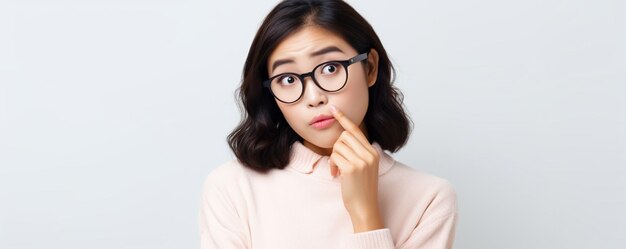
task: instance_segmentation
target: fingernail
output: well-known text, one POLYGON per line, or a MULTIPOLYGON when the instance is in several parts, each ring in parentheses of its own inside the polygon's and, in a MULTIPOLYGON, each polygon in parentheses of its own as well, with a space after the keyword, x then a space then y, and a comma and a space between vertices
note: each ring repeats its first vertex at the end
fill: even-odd
POLYGON ((333 105, 331 103, 330 108, 331 112, 336 113, 337 112, 337 108, 333 105))

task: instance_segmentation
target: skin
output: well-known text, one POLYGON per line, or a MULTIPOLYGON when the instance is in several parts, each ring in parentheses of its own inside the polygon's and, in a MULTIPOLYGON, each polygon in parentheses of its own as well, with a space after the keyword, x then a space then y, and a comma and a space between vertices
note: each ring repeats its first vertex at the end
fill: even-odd
MULTIPOLYGON (((348 80, 345 87, 337 92, 327 92, 317 87, 310 77, 305 78, 305 91, 301 99, 296 102, 288 104, 275 100, 278 106, 292 129, 304 139, 303 145, 321 155, 329 156, 331 175, 340 177, 343 203, 351 217, 355 233, 385 228, 381 215, 378 203, 378 164, 380 156, 368 141, 367 134, 363 120, 369 103, 368 88, 374 85, 377 77, 378 57, 376 50, 371 49, 366 62, 358 62, 348 67, 348 80), (318 114, 333 116, 335 120, 333 126, 320 130, 310 125, 310 120, 318 114)), ((359 53, 338 35, 316 26, 305 26, 285 39, 277 46, 268 59, 268 75, 272 76, 287 72, 302 73, 311 71, 316 65, 331 60, 346 60, 359 53), (335 46, 343 52, 331 52, 313 57, 309 54, 329 46, 335 46), (290 59, 294 62, 271 68, 275 60, 290 59)))

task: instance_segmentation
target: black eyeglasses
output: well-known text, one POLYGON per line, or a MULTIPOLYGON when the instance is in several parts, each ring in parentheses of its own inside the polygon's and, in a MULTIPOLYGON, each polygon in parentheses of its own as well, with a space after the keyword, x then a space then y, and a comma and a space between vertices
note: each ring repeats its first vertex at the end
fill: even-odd
POLYGON ((357 55, 347 60, 337 61, 328 61, 318 65, 310 72, 302 74, 290 73, 284 73, 273 76, 263 82, 263 86, 269 88, 273 96, 278 100, 285 103, 292 103, 297 101, 303 96, 304 90, 304 81, 305 77, 310 76, 315 84, 321 89, 328 92, 335 92, 341 90, 346 84, 348 77, 348 66, 367 58, 368 52, 357 55))

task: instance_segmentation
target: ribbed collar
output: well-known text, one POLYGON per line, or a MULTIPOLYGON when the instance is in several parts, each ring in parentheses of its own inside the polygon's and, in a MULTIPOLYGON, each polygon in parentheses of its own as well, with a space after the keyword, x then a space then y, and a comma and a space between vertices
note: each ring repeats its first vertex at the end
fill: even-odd
MULTIPOLYGON (((301 142, 297 141, 292 144, 291 148, 290 161, 286 168, 303 174, 307 174, 329 180, 335 181, 339 178, 333 178, 330 173, 328 162, 329 156, 323 156, 318 154, 305 146, 301 142)), ((372 145, 378 152, 380 156, 379 163, 379 176, 389 171, 395 162, 393 158, 383 150, 376 141, 372 145)))

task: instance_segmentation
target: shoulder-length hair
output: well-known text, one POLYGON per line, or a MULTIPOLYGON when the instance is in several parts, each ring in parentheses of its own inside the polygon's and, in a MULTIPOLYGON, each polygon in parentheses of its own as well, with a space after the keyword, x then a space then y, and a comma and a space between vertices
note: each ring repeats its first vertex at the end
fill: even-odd
POLYGON ((385 150, 395 152, 406 144, 411 128, 411 122, 403 108, 403 94, 391 84, 395 81, 395 71, 381 42, 371 25, 348 4, 340 0, 284 0, 274 7, 264 20, 253 40, 244 66, 241 85, 237 92, 241 105, 242 120, 228 136, 227 141, 238 160, 245 166, 263 174, 274 168, 283 169, 289 162, 292 143, 303 140, 288 124, 268 89, 262 86, 262 81, 268 78, 267 69, 267 59, 279 43, 291 34, 308 25, 316 25, 340 36, 359 53, 368 52, 373 48, 379 53, 378 75, 375 84, 369 88, 369 105, 364 119, 370 143, 377 142, 385 150))

